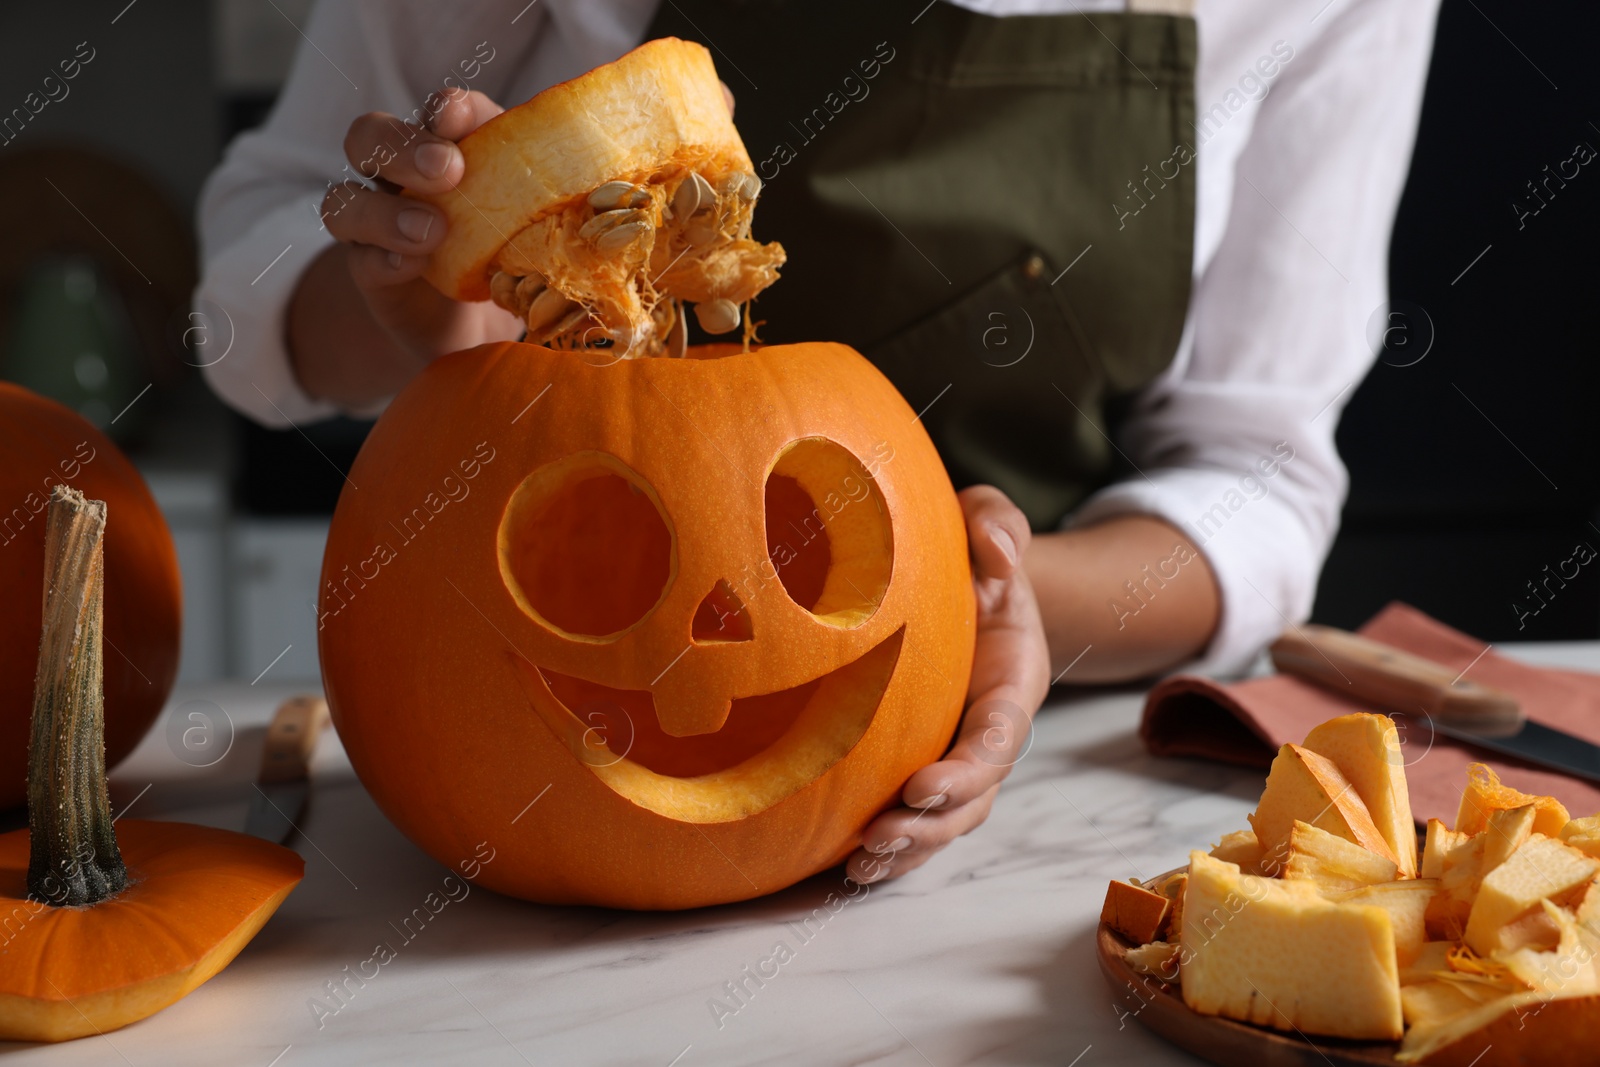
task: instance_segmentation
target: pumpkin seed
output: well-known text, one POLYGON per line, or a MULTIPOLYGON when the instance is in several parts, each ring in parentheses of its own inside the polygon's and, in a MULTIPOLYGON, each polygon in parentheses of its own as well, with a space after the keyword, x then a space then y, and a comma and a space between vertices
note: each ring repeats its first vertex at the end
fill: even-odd
POLYGON ((711 210, 716 204, 716 193, 709 181, 697 172, 693 172, 680 183, 674 195, 672 206, 675 217, 687 219, 701 211, 711 210))
POLYGON ((579 228, 579 236, 592 241, 600 252, 618 252, 638 241, 653 228, 646 212, 630 209, 618 209, 599 213, 579 228))
POLYGON ((664 339, 665 355, 669 357, 678 358, 685 355, 687 346, 687 335, 686 320, 681 303, 673 301, 671 307, 673 315, 673 322, 664 339))
POLYGON ((502 271, 498 271, 492 276, 490 284, 491 296, 494 303, 504 308, 513 309, 517 306, 516 297, 516 290, 520 279, 502 271))
POLYGON ((637 220, 616 225, 600 234, 594 241, 596 249, 603 253, 613 253, 621 251, 639 241, 653 230, 648 219, 642 218, 637 220))
POLYGON ((629 182, 618 180, 614 180, 603 184, 590 193, 587 199, 589 205, 599 211, 642 207, 650 202, 650 196, 646 190, 629 182))
POLYGON ((573 303, 555 289, 545 289, 534 298, 528 308, 525 316, 529 337, 541 336, 550 325, 567 314, 573 303))
POLYGON ((598 213, 579 228, 578 235, 584 239, 593 240, 603 233, 625 222, 632 220, 638 213, 630 209, 616 209, 598 213))
POLYGON ((533 301, 545 288, 543 279, 538 274, 531 274, 516 281, 514 304, 509 305, 518 308, 527 308, 533 301))
POLYGON ((739 326, 741 319, 741 313, 738 305, 727 299, 720 298, 695 304, 696 317, 702 329, 711 334, 721 334, 729 332, 739 326))
POLYGON ((761 181, 753 173, 736 175, 741 181, 732 189, 738 197, 747 203, 754 202, 760 194, 762 187, 761 181))
POLYGON ((563 335, 583 321, 589 316, 588 310, 581 306, 577 306, 553 326, 546 331, 546 337, 557 337, 563 335))

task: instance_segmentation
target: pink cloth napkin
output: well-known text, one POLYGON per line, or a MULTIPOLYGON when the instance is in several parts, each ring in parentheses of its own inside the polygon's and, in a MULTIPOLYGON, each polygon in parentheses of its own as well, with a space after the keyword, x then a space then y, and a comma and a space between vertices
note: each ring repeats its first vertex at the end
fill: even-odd
MULTIPOLYGON (((1187 674, 1169 677, 1149 693, 1139 732, 1150 753, 1163 756, 1194 756, 1266 768, 1282 743, 1300 742, 1313 727, 1332 717, 1372 707, 1284 674, 1229 684, 1187 674)), ((1483 642, 1448 627, 1408 605, 1394 601, 1360 629, 1362 635, 1459 671, 1469 667, 1472 680, 1514 695, 1530 718, 1600 745, 1600 674, 1529 666, 1487 650, 1483 642)), ((1505 783, 1526 793, 1552 795, 1563 802, 1574 817, 1600 812, 1600 785, 1499 755, 1432 733, 1422 715, 1398 719, 1414 816, 1419 824, 1433 817, 1453 825, 1470 762, 1483 762, 1494 768, 1505 783)))

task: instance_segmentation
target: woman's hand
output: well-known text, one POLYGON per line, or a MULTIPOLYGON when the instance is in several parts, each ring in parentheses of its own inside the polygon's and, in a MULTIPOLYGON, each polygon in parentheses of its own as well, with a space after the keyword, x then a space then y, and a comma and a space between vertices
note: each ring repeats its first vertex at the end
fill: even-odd
POLYGON ((955 743, 943 759, 914 773, 901 793, 903 804, 876 818, 863 833, 863 846, 847 862, 847 875, 857 882, 868 883, 912 871, 957 837, 974 829, 986 819, 1002 781, 1028 748, 1032 718, 1049 688, 1049 653, 1030 581, 1019 563, 1031 540, 1024 515, 996 488, 976 485, 960 493, 971 551, 977 607, 976 648, 965 713, 955 743))
POLYGON ((464 160, 456 142, 504 109, 481 93, 453 90, 430 99, 428 124, 424 129, 379 112, 357 117, 346 134, 344 149, 352 168, 373 178, 376 188, 351 181, 330 189, 322 204, 323 223, 339 243, 319 257, 303 274, 291 305, 289 328, 291 356, 296 373, 308 393, 357 408, 394 393, 427 363, 440 355, 490 341, 516 338, 522 330, 517 317, 490 302, 464 303, 445 297, 420 277, 429 255, 444 240, 448 220, 429 203, 399 195, 402 188, 430 194, 448 191, 464 177, 464 160))

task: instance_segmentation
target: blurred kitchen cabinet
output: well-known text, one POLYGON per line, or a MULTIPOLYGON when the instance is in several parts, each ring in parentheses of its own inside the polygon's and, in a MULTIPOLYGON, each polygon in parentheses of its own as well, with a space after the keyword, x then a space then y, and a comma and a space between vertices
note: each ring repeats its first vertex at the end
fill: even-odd
POLYGON ((317 681, 320 677, 316 647, 316 599, 323 552, 329 528, 328 518, 263 518, 236 516, 230 531, 230 591, 231 639, 229 674, 248 681, 263 676, 273 681, 317 681))
POLYGON ((140 463, 141 472, 167 522, 173 538, 182 577, 184 612, 179 680, 184 682, 217 680, 228 676, 226 561, 227 485, 222 472, 140 463))

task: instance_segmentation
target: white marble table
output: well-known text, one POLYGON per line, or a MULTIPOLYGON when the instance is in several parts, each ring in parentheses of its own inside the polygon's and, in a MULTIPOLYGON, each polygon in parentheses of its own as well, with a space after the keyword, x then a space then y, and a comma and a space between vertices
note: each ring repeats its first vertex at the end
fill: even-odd
MULTIPOLYGON (((6 1067, 70 1063, 276 1067, 346 1064, 756 1065, 1169 1065, 1199 1063, 1146 1032, 1105 987, 1093 956, 1093 934, 1107 878, 1159 873, 1183 862, 1189 849, 1243 826, 1261 787, 1262 773, 1147 756, 1134 735, 1142 693, 1096 692, 1053 702, 1040 715, 1034 745, 1004 787, 988 824, 906 878, 873 886, 821 925, 795 926, 844 883, 836 870, 759 901, 674 915, 533 906, 477 889, 444 909, 407 944, 393 929, 448 873, 388 825, 357 780, 331 731, 314 760, 314 811, 293 846, 306 858, 306 879, 233 965, 189 997, 151 1019, 108 1035, 57 1046, 0 1046, 6 1067), (379 941, 400 946, 395 958, 321 1021, 310 1005, 369 957, 379 941), (772 953, 782 941, 794 956, 718 1025, 712 998, 734 1007, 723 986, 772 953)), ((265 722, 288 690, 263 683, 182 688, 144 744, 113 775, 113 802, 133 815, 241 827, 265 722), (237 733, 228 755, 210 768, 194 769, 175 757, 164 727, 191 700, 209 700, 227 711, 237 733)), ((1600 644, 1523 646, 1509 651, 1532 661, 1600 670, 1600 644)))

